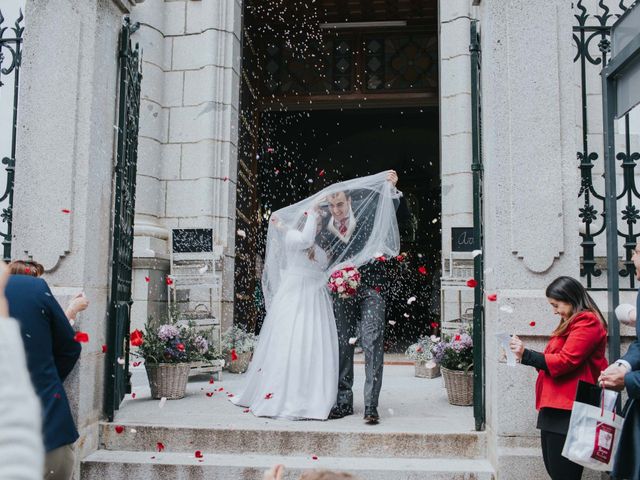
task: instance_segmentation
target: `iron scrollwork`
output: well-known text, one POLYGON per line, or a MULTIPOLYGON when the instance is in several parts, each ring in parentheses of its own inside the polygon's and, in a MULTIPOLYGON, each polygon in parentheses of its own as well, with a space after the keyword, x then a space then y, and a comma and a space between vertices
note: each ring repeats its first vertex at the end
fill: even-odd
POLYGON ((0 89, 4 86, 3 78, 13 74, 13 95, 11 131, 11 148, 9 156, 4 156, 1 161, 6 171, 6 180, 3 193, 0 197, 0 203, 2 207, 0 211, 0 221, 7 225, 0 233, 2 240, 4 261, 11 261, 12 223, 14 179, 16 160, 16 143, 19 79, 22 56, 21 50, 23 39, 24 27, 23 23, 24 17, 21 10, 12 27, 3 26, 5 19, 0 10, 0 89))
MULTIPOLYGON (((604 238, 605 226, 604 217, 608 214, 604 208, 604 195, 600 193, 594 184, 593 168, 600 159, 602 144, 593 145, 594 136, 603 132, 589 129, 589 95, 593 93, 589 79, 593 77, 599 80, 599 72, 608 62, 611 49, 611 26, 620 15, 629 8, 629 1, 621 0, 617 5, 618 13, 614 13, 605 0, 599 0, 598 5, 600 11, 597 15, 589 13, 582 0, 575 4, 577 24, 573 28, 573 37, 576 48, 574 62, 579 64, 581 88, 581 116, 582 122, 581 149, 576 153, 581 175, 579 218, 582 224, 581 235, 582 258, 580 273, 589 289, 597 289, 594 280, 602 275, 596 256, 596 247, 600 238, 604 238)), ((640 233, 635 230, 635 225, 640 218, 640 214, 635 204, 640 197, 634 176, 635 168, 640 157, 640 153, 632 151, 628 114, 624 122, 624 150, 617 153, 616 158, 621 161, 621 170, 617 174, 622 176, 623 185, 617 196, 619 201, 624 199, 625 205, 620 212, 616 212, 626 226, 626 231, 617 230, 618 235, 623 241, 625 256, 618 274, 622 277, 628 278, 628 285, 623 289, 630 290, 635 288, 634 267, 631 257, 636 241, 640 233)), ((601 105, 596 115, 602 119, 601 105)), ((600 84, 596 85, 599 93, 600 84)))

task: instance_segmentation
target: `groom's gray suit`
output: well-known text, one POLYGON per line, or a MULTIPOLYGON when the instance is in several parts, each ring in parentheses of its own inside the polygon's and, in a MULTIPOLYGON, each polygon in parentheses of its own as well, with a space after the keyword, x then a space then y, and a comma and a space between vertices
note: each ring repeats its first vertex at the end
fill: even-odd
MULTIPOLYGON (((382 383, 384 351, 385 300, 376 287, 384 285, 385 275, 383 262, 374 261, 360 267, 361 281, 355 297, 344 299, 334 295, 334 311, 337 326, 339 350, 339 380, 336 406, 351 411, 353 404, 353 375, 354 346, 349 343, 349 338, 358 337, 364 352, 366 377, 364 392, 365 407, 377 407, 382 383)), ((319 235, 319 243, 324 246, 329 245, 332 256, 347 260, 362 250, 371 233, 375 212, 356 221, 351 215, 349 228, 347 233, 348 237, 342 238, 331 217, 319 235)), ((352 209, 357 211, 357 203, 354 202, 352 209)))

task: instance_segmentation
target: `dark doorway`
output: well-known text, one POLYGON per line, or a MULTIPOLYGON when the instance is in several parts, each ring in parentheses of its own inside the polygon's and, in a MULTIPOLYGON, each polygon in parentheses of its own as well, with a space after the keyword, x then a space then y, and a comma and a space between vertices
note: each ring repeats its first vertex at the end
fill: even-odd
POLYGON ((387 2, 372 9, 359 1, 339 2, 321 1, 314 7, 293 1, 259 2, 245 1, 239 156, 237 223, 243 234, 237 237, 236 264, 235 321, 259 331, 263 314, 260 292, 261 265, 269 213, 301 199, 331 183, 392 169, 399 173, 399 185, 412 213, 401 225, 402 251, 406 257, 385 286, 389 299, 387 309, 387 344, 389 350, 399 351, 422 335, 436 332, 439 326, 440 228, 440 170, 439 166, 437 1, 433 0, 387 2))
POLYGON ((403 192, 410 209, 410 216, 400 220, 403 260, 397 264, 387 285, 382 286, 388 299, 387 314, 387 345, 390 350, 399 351, 419 336, 434 331, 439 320, 440 208, 440 182, 438 142, 438 113, 436 108, 396 108, 363 110, 288 112, 271 112, 262 115, 263 147, 258 160, 259 205, 262 221, 257 252, 258 256, 264 255, 264 242, 269 215, 273 211, 296 202, 334 182, 367 175, 394 168, 400 175, 398 186, 403 192), (410 297, 416 297, 416 301, 408 304, 410 297))

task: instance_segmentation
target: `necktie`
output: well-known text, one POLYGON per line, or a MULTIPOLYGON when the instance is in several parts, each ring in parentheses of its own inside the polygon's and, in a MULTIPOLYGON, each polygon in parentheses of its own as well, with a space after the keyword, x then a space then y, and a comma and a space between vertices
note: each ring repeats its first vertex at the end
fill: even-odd
POLYGON ((346 234, 347 230, 347 220, 349 220, 345 218, 340 221, 339 227, 339 231, 342 236, 343 236, 346 234))

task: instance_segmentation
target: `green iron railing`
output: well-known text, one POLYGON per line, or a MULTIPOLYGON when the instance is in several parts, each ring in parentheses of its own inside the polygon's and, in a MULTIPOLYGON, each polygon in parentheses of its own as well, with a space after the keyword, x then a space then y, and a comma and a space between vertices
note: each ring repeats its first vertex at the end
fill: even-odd
POLYGON ((129 342, 130 314, 132 302, 132 291, 133 233, 134 219, 141 79, 139 45, 132 49, 131 36, 139 27, 139 23, 131 24, 129 19, 125 18, 120 37, 119 59, 120 63, 119 106, 117 140, 117 155, 113 227, 113 242, 111 276, 111 288, 108 314, 107 337, 106 394, 105 410, 109 421, 113 421, 114 413, 118 409, 125 394, 131 392, 129 365, 129 342))
POLYGON ((23 40, 24 27, 23 23, 24 19, 21 9, 19 15, 11 28, 2 25, 5 19, 0 10, 0 88, 4 86, 3 77, 13 76, 13 95, 10 152, 8 156, 4 156, 1 161, 6 171, 6 180, 3 193, 0 197, 0 205, 3 205, 0 217, 1 222, 6 224, 6 231, 0 231, 3 248, 3 260, 9 262, 11 258, 13 203, 14 180, 16 159, 16 144, 18 101, 20 70, 22 55, 21 48, 23 40))
POLYGON ((471 41, 470 47, 471 61, 472 141, 473 206, 474 246, 474 250, 481 252, 474 257, 474 277, 477 283, 474 289, 473 332, 474 377, 473 384, 474 414, 476 430, 483 430, 485 423, 485 380, 484 373, 485 367, 484 350, 484 312, 483 223, 483 190, 481 96, 481 58, 480 37, 477 20, 472 20, 470 25, 471 41))

